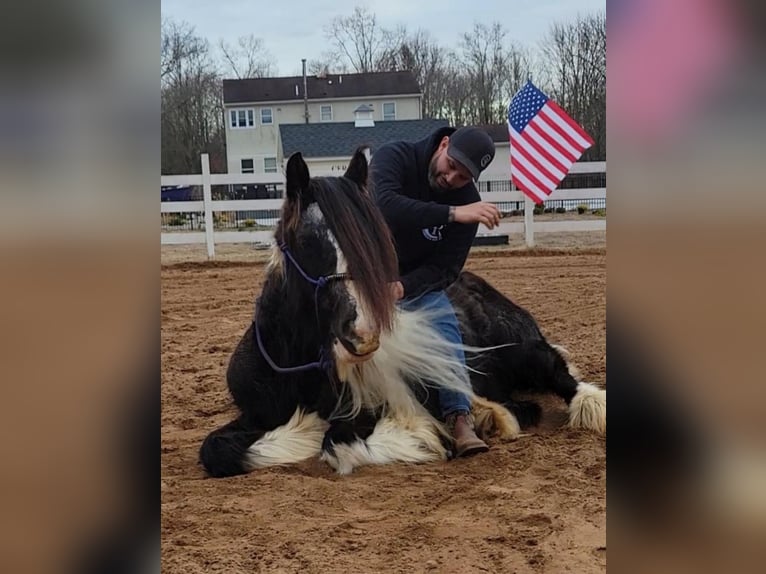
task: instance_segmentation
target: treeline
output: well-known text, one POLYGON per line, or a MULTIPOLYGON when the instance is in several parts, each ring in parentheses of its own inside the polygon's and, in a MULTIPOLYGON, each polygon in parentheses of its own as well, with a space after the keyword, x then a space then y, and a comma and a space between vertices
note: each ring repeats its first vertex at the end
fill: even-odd
MULTIPOLYGON (((455 50, 442 47, 424 30, 408 31, 405 26, 390 30, 380 26, 374 13, 358 6, 350 16, 335 18, 323 28, 330 47, 320 58, 307 62, 310 74, 412 70, 423 93, 423 117, 444 118, 454 125, 505 123, 508 105, 513 95, 529 79, 559 103, 595 139, 595 145, 584 154, 583 160, 603 160, 606 156, 605 112, 606 96, 606 23, 604 14, 582 16, 571 22, 554 23, 536 51, 516 44, 501 24, 476 24, 460 38, 455 50)), ((267 77, 275 75, 276 65, 260 39, 253 36, 241 37, 234 45, 221 41, 215 46, 197 35, 189 25, 164 19, 162 26, 161 81, 162 97, 162 174, 199 172, 199 153, 210 153, 212 171, 225 171, 225 133, 221 89, 223 78, 267 77)), ((293 74, 301 74, 299 62, 293 74)))

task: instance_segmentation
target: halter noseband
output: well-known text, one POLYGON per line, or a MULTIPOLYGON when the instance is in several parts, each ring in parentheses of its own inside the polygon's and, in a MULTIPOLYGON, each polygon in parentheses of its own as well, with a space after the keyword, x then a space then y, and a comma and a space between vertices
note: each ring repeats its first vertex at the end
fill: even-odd
MULTIPOLYGON (((323 348, 320 347, 318 360, 310 363, 293 367, 280 367, 274 362, 267 352, 263 343, 257 321, 257 310, 256 315, 253 321, 257 344, 262 355, 272 369, 277 373, 286 374, 305 371, 313 369, 328 370, 332 367, 333 363, 332 358, 327 356, 323 348)), ((289 260, 304 279, 315 287, 314 294, 315 307, 317 322, 319 325, 319 315, 318 298, 320 289, 331 282, 336 281, 346 280, 350 278, 349 274, 345 273, 339 273, 313 278, 304 271, 293 256, 286 244, 282 242, 278 242, 278 246, 286 258, 289 260)))

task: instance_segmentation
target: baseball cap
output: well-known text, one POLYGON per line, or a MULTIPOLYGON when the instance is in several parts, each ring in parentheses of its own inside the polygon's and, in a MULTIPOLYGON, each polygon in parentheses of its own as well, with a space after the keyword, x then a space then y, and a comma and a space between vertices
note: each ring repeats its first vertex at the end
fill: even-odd
POLYGON ((471 126, 459 128, 449 138, 449 143, 447 149, 447 155, 461 164, 468 169, 474 180, 477 180, 480 174, 493 160, 495 153, 495 147, 492 138, 482 129, 471 126))

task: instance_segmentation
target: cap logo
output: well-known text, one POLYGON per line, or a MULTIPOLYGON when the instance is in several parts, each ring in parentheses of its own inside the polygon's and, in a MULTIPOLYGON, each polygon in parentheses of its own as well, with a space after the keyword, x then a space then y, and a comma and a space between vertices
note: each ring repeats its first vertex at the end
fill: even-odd
POLYGON ((480 162, 481 168, 484 169, 490 163, 492 158, 491 158, 490 154, 486 154, 481 158, 480 162))

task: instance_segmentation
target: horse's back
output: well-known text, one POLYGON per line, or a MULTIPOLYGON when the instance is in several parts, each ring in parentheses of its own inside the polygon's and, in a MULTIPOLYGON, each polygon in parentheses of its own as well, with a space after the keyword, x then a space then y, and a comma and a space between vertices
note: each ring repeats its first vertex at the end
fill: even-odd
POLYGON ((492 346, 515 342, 543 341, 545 340, 533 316, 526 310, 501 293, 485 280, 474 273, 463 271, 455 282, 448 288, 447 292, 459 320, 465 344, 472 346, 492 346))

